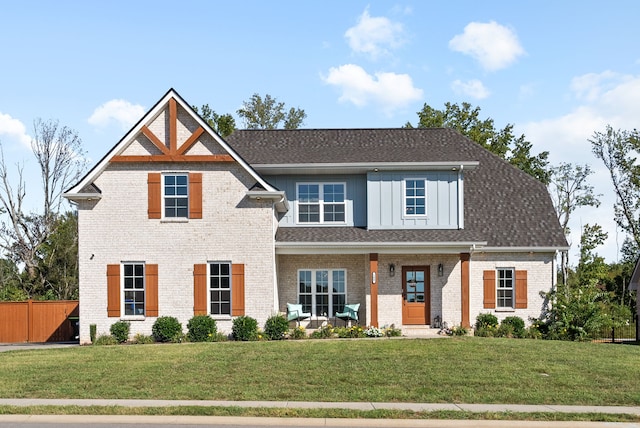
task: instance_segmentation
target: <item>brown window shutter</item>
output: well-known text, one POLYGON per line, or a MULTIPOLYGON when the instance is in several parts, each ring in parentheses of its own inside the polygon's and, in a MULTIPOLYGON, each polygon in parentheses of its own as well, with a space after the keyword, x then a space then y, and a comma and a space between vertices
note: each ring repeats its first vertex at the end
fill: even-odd
POLYGON ((496 304, 496 274, 495 270, 485 270, 483 273, 484 297, 483 303, 485 309, 490 309, 495 308, 496 304))
POLYGON ((120 264, 111 264, 107 266, 107 309, 108 317, 120 317, 120 264))
POLYGON ((162 195, 161 187, 161 173, 148 173, 148 218, 153 219, 161 219, 161 193, 162 195))
POLYGON ((145 264, 145 281, 146 279, 145 289, 146 293, 145 298, 146 299, 145 306, 145 316, 152 317, 158 317, 158 264, 145 264))
POLYGON ((527 270, 515 270, 515 309, 527 309, 527 270))
POLYGON ((189 218, 196 219, 202 219, 202 173, 189 173, 189 218))
POLYGON ((245 291, 244 268, 244 264, 232 264, 232 316, 241 316, 245 315, 245 291))
POLYGON ((208 315, 207 304, 207 264, 194 264, 194 315, 208 315))

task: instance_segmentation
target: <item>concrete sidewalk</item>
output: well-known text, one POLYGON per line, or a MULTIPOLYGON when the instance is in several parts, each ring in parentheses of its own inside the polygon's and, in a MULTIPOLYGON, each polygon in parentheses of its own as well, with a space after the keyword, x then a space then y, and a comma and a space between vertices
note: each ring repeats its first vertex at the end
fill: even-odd
POLYGON ((0 405, 17 406, 41 406, 45 405, 56 406, 104 406, 149 407, 193 406, 214 407, 292 408, 307 409, 346 409, 367 411, 383 409, 388 410, 433 411, 443 410, 475 412, 510 412, 515 413, 530 412, 630 414, 640 416, 640 406, 582 406, 560 405, 530 405, 508 404, 464 404, 442 403, 387 403, 365 402, 310 402, 288 401, 226 401, 204 400, 155 400, 131 399, 26 399, 0 399, 0 405))

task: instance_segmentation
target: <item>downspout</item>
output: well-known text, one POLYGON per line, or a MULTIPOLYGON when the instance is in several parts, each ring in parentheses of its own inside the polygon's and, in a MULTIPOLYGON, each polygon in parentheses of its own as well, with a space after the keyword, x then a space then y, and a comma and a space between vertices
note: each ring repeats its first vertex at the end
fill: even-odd
POLYGON ((463 170, 464 166, 460 165, 458 172, 457 178, 458 184, 458 229, 464 229, 464 189, 463 170))
MULTIPOLYGON (((271 217, 272 215, 272 240, 273 262, 273 275, 274 281, 273 288, 274 286, 273 293, 274 298, 273 303, 273 308, 274 314, 279 313, 279 306, 278 283, 278 276, 276 255, 275 244, 275 237, 277 230, 276 210, 275 203, 273 203, 272 208, 271 217)), ((284 196, 283 198, 278 202, 282 202, 284 200, 284 196)))

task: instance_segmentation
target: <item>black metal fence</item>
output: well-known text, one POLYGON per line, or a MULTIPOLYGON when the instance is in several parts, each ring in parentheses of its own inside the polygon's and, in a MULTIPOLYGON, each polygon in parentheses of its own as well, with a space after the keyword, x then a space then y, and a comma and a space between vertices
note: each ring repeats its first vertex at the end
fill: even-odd
POLYGON ((622 326, 613 328, 607 328, 600 331, 598 335, 594 339, 594 341, 615 343, 630 342, 638 341, 638 317, 635 313, 633 317, 629 322, 622 326))

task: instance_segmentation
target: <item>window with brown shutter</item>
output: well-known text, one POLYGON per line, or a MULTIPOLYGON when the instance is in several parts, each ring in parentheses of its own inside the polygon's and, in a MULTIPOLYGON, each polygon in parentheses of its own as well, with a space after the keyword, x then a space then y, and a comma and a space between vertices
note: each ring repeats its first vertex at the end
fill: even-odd
POLYGON ((207 281, 207 264, 194 264, 194 315, 207 315, 209 311, 207 307, 207 294, 208 290, 207 281))
POLYGON ((148 219, 161 219, 161 200, 162 196, 161 183, 161 173, 148 173, 148 219))
POLYGON ((120 264, 113 264, 111 265, 107 265, 107 309, 108 317, 120 317, 120 264))
POLYGON ((496 302, 496 272, 493 270, 485 270, 483 273, 483 280, 484 296, 483 303, 485 309, 490 309, 495 308, 496 302))
POLYGON ((152 317, 158 317, 158 264, 145 264, 145 298, 146 302, 145 309, 145 316, 152 317))
POLYGON ((189 173, 189 219, 202 219, 202 173, 189 173))
POLYGON ((245 314, 245 291, 244 268, 244 264, 232 264, 232 316, 241 316, 245 314))
POLYGON ((515 270, 515 309, 527 309, 527 270, 515 270))

